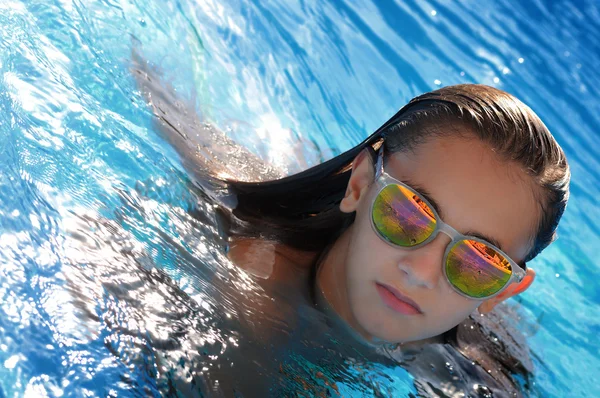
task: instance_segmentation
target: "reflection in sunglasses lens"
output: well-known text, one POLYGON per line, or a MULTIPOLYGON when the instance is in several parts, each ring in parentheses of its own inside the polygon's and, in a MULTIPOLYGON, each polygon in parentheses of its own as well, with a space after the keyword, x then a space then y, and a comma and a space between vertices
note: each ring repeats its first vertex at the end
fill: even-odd
POLYGON ((390 184, 381 190, 374 202, 372 214, 374 225, 381 235, 387 240, 399 246, 408 247, 417 245, 429 238, 435 229, 436 225, 436 221, 433 212, 427 204, 414 192, 403 186, 395 184, 390 184))
POLYGON ((458 290, 471 297, 476 298, 482 298, 490 296, 496 293, 502 289, 510 279, 512 272, 512 268, 508 260, 493 248, 485 244, 475 240, 465 240, 458 241, 450 250, 447 257, 445 266, 448 279, 458 290))

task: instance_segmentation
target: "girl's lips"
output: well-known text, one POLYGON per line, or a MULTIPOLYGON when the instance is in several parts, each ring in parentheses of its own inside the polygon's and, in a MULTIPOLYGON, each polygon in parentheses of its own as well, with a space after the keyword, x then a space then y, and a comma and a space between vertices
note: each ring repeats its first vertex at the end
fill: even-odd
POLYGON ((422 314, 420 307, 411 299, 392 287, 384 284, 376 283, 376 288, 384 303, 390 308, 395 311, 405 315, 415 315, 422 314))

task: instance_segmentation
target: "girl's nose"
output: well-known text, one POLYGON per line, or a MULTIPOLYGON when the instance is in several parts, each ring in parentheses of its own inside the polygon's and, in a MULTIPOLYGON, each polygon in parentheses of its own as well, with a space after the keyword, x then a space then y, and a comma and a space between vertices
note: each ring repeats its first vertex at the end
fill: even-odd
POLYGON ((417 249, 403 252, 401 258, 398 263, 398 268, 403 275, 405 284, 409 286, 422 287, 430 289, 437 287, 443 274, 442 265, 444 254, 450 239, 447 235, 440 233, 429 243, 417 249))

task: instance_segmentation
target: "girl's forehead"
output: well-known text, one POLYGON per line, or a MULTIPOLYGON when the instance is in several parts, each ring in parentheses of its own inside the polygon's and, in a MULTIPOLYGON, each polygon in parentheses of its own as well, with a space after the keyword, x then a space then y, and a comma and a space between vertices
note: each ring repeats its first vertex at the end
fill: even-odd
POLYGON ((416 185, 412 188, 425 190, 438 205, 444 221, 462 233, 475 232, 494 238, 505 252, 517 261, 523 260, 532 247, 540 216, 540 206, 536 198, 534 181, 516 163, 505 161, 486 144, 476 138, 437 137, 420 144, 410 151, 396 153, 389 156, 385 168, 387 173, 405 183, 416 185))

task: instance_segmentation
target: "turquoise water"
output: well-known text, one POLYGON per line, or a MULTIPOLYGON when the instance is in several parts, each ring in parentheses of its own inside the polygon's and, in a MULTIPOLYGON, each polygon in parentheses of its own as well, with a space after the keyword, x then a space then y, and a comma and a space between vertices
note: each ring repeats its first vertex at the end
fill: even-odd
MULTIPOLYGON (((153 359, 171 340, 157 341, 171 325, 203 313, 227 319, 210 300, 212 290, 222 288, 206 282, 223 257, 217 245, 208 244, 204 236, 215 235, 214 219, 199 220, 188 215, 198 200, 174 151, 160 137, 130 71, 133 48, 158 67, 183 101, 192 104, 207 119, 265 159, 289 173, 300 170, 348 149, 366 137, 412 97, 440 86, 466 82, 485 83, 509 91, 531 106, 542 117, 568 155, 573 174, 571 201, 559 230, 560 239, 531 264, 539 276, 534 286, 518 300, 522 323, 535 367, 533 381, 523 393, 534 396, 600 396, 595 376, 600 373, 599 270, 595 255, 599 247, 600 142, 600 44, 600 9, 596 1, 468 2, 343 2, 161 1, 105 0, 97 2, 8 0, 0 3, 0 367, 0 396, 124 396, 157 395, 168 388, 152 375, 165 371, 153 359), (189 311, 175 321, 164 315, 184 308, 189 311)), ((381 395, 414 393, 411 376, 400 369, 373 369, 372 383, 383 384, 381 395)), ((213 328, 210 333, 191 333, 177 349, 183 358, 195 349, 191 342, 238 341, 238 330, 213 328)), ((371 394, 350 383, 339 387, 347 395, 371 394)), ((251 293, 259 295, 248 281, 234 279, 251 293)))

